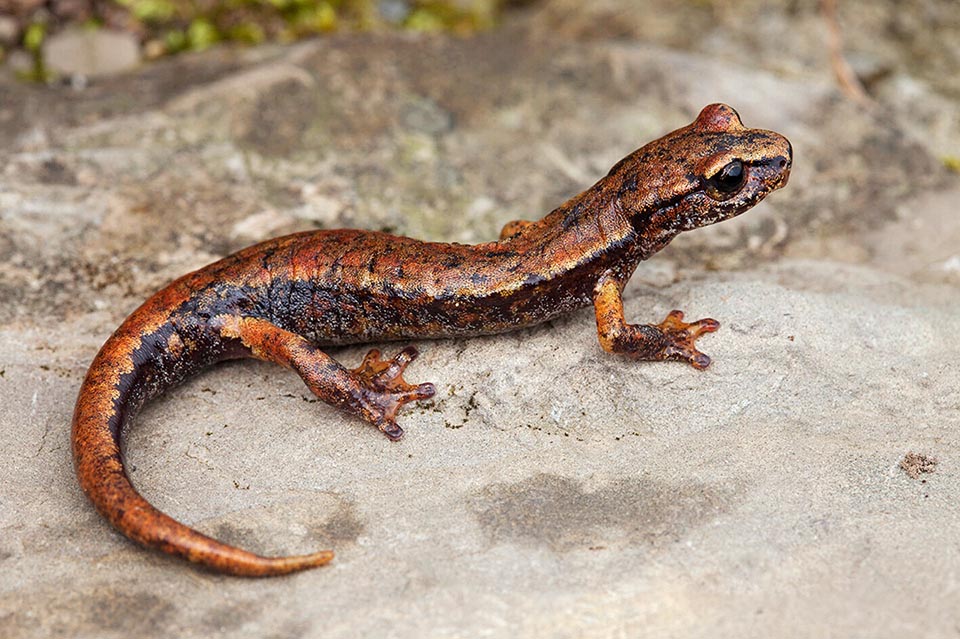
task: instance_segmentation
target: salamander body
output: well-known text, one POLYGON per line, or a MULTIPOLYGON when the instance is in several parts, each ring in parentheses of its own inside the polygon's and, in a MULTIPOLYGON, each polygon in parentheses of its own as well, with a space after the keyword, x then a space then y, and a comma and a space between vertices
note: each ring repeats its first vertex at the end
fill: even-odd
POLYGON ((147 300, 108 339, 94 360, 80 390, 73 421, 72 448, 79 483, 98 511, 131 540, 225 573, 249 576, 279 575, 328 563, 334 555, 327 551, 292 557, 261 557, 207 537, 158 511, 136 492, 125 472, 120 449, 122 432, 144 403, 183 379, 219 361, 250 356, 293 368, 320 399, 365 419, 395 441, 403 435, 395 417, 402 404, 432 397, 434 385, 406 383, 402 373, 418 352, 410 345, 388 360, 372 349, 357 368, 348 370, 321 350, 324 345, 498 333, 536 324, 592 304, 595 309, 599 341, 604 350, 643 360, 681 360, 703 369, 711 360, 694 347, 697 337, 720 326, 710 318, 687 324, 676 310, 659 324, 633 325, 624 320, 621 291, 639 262, 656 253, 680 232, 736 216, 787 182, 793 158, 789 141, 774 132, 745 128, 733 108, 718 103, 705 108, 693 123, 639 149, 615 165, 605 177, 540 220, 507 223, 498 241, 479 245, 424 242, 377 232, 348 230, 306 232, 265 241, 176 280, 147 300))

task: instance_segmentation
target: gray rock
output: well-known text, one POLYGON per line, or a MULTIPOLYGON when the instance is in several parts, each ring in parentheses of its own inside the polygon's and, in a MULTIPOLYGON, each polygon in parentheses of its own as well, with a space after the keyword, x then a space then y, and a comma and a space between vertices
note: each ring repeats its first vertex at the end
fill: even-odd
POLYGON ((48 70, 58 74, 69 75, 102 76, 131 70, 139 64, 141 57, 139 44, 135 36, 126 32, 117 32, 101 29, 76 28, 54 34, 44 41, 43 48, 44 62, 48 70))

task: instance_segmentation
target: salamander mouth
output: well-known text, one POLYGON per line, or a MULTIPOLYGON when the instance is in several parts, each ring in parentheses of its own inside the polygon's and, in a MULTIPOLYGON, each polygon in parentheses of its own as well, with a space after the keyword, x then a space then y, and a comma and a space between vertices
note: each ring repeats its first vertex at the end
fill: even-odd
POLYGON ((790 172, 788 168, 787 170, 782 173, 780 178, 778 182, 775 187, 777 189, 781 188, 787 185, 789 180, 790 172))
POLYGON ((790 174, 790 162, 784 158, 780 158, 751 167, 757 173, 754 178, 753 187, 745 196, 736 203, 737 214, 742 212, 752 207, 772 192, 786 185, 790 174))
POLYGON ((782 157, 777 160, 777 164, 780 172, 778 179, 772 190, 781 188, 787 185, 791 173, 792 165, 792 152, 789 157, 784 158, 782 157))

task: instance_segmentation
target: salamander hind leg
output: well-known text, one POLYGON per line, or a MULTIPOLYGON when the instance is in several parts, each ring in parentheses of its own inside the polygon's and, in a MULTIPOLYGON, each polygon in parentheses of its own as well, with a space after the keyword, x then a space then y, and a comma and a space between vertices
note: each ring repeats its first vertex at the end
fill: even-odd
POLYGON ((704 334, 716 331, 720 326, 716 320, 708 318, 689 323, 683 321, 683 312, 672 310, 660 324, 638 325, 627 324, 624 317, 621 293, 622 286, 614 277, 604 275, 599 281, 595 290, 594 302, 599 340, 604 350, 643 360, 675 360, 688 362, 697 369, 705 369, 711 362, 710 357, 696 349, 696 340, 704 334))
POLYGON ((358 367, 350 371, 353 377, 362 385, 365 398, 365 409, 371 414, 367 419, 378 426, 391 440, 399 440, 403 435, 403 430, 396 424, 396 412, 403 404, 413 401, 429 399, 436 393, 433 383, 413 384, 407 383, 403 378, 403 373, 408 365, 419 355, 417 349, 411 345, 398 352, 392 359, 382 361, 380 350, 371 349, 358 367))
POLYGON ((399 408, 406 403, 431 398, 435 392, 433 384, 409 384, 401 377, 407 365, 417 357, 417 350, 409 345, 390 360, 382 361, 378 350, 371 350, 358 368, 348 370, 316 346, 301 336, 278 327, 263 319, 230 317, 224 319, 221 331, 224 337, 238 339, 253 357, 281 364, 297 372, 311 391, 324 402, 352 413, 377 427, 392 440, 400 440, 404 431, 396 424, 396 415, 399 408))

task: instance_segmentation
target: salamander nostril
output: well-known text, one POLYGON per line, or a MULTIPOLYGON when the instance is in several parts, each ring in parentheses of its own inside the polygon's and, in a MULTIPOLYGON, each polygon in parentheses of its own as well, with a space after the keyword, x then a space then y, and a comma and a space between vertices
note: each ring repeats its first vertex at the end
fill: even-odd
POLYGON ((785 159, 781 159, 779 165, 780 168, 782 168, 786 165, 786 161, 785 159))

